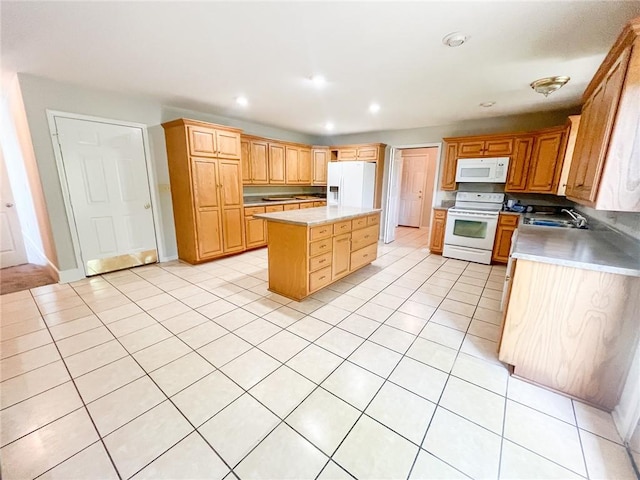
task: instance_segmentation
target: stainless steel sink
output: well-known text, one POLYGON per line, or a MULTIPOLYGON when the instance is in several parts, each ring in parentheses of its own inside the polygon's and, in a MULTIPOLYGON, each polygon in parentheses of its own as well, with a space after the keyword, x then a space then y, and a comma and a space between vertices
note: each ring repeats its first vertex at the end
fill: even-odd
MULTIPOLYGON (((565 219, 552 218, 530 217, 525 217, 523 220, 523 224, 527 225, 542 226, 554 227, 567 228, 578 228, 573 220, 565 219)), ((589 228, 585 226, 584 228, 589 228)))

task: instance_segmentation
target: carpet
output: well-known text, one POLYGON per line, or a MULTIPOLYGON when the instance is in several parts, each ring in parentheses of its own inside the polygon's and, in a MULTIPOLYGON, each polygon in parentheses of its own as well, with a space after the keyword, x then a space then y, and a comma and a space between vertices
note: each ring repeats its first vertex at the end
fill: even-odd
POLYGON ((47 268, 39 265, 31 264, 25 264, 17 266, 0 269, 0 295, 11 293, 50 284, 56 283, 56 281, 48 272, 47 268))

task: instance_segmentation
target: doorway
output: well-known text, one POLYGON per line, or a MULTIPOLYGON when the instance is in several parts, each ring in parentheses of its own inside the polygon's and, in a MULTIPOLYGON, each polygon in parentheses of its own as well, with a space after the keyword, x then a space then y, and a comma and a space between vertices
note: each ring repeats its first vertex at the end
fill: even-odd
POLYGON ((408 148, 399 150, 402 160, 402 174, 399 188, 398 225, 419 228, 429 228, 431 221, 431 212, 432 208, 439 149, 435 147, 428 147, 424 148, 408 148))
POLYGON ((0 149, 0 203, 0 268, 6 268, 27 263, 27 257, 22 234, 20 222, 14 200, 12 191, 4 161, 4 157, 0 149))
POLYGON ((158 261, 157 235, 149 180, 148 149, 143 126, 50 112, 49 118, 65 201, 78 261, 86 276, 90 276, 158 261))

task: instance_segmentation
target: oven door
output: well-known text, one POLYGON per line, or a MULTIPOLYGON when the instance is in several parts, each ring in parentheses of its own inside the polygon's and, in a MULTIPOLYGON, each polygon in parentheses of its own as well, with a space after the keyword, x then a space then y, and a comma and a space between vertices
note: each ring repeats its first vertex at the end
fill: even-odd
POLYGON ((449 209, 447 217, 445 233, 445 244, 491 251, 494 243, 498 219, 498 213, 472 212, 456 212, 449 209))

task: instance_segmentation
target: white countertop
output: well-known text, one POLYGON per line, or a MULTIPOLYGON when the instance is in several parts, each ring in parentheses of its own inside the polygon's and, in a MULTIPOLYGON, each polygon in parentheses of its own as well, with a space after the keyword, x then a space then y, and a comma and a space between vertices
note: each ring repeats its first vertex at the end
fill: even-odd
POLYGON ((252 215, 256 218, 262 218, 271 221, 293 224, 311 226, 343 220, 346 220, 360 216, 376 213, 381 211, 380 209, 352 207, 327 206, 325 207, 319 207, 296 210, 258 214, 252 215))
POLYGON ((514 258, 611 273, 640 277, 640 242, 608 228, 589 230, 566 228, 520 225, 518 229, 518 233, 513 252, 514 258))

